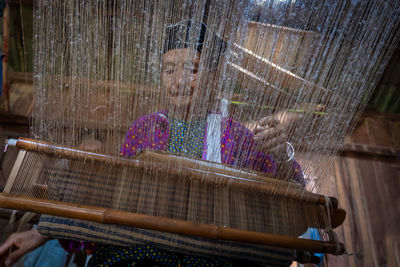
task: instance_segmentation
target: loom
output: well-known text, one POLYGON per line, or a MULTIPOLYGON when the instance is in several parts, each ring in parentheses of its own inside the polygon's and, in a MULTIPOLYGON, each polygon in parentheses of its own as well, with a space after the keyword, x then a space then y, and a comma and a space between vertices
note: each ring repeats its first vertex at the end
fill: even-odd
MULTIPOLYGON (((112 225, 107 233, 124 233, 128 230, 113 225, 120 225, 164 232, 164 236, 176 240, 190 236, 249 243, 249 248, 260 245, 265 251, 283 249, 292 260, 294 250, 328 253, 339 255, 345 253, 344 245, 338 241, 332 229, 342 224, 347 213, 338 207, 337 199, 316 193, 330 164, 326 158, 337 152, 347 132, 352 129, 398 40, 398 3, 374 1, 214 1, 106 1, 72 1, 41 1, 35 5, 35 77, 35 107, 32 118, 32 139, 9 140, 8 145, 16 145, 20 151, 6 187, 0 197, 0 206, 112 225), (252 152, 245 147, 245 137, 239 135, 235 141, 241 152, 232 156, 231 164, 172 154, 148 147, 133 157, 120 157, 120 150, 125 133, 133 121, 146 114, 167 110, 170 121, 182 115, 182 111, 172 106, 160 81, 162 70, 162 56, 167 28, 189 20, 202 22, 208 26, 200 58, 196 88, 205 88, 196 97, 184 116, 190 120, 208 120, 209 114, 221 114, 208 123, 208 130, 218 133, 217 125, 222 116, 233 118, 250 129, 255 129, 260 119, 273 116, 285 127, 285 140, 274 155, 278 164, 275 178, 244 167, 241 156, 252 152), (287 142, 292 147, 305 175, 306 188, 291 180, 295 171, 289 168, 287 142), (319 229, 321 241, 299 238, 309 228, 319 229), (213 36, 223 40, 226 46, 221 53, 220 43, 213 36), (89 142, 98 145, 90 149, 81 144, 89 142), (316 170, 313 161, 327 167, 316 170), (216 62, 219 66, 211 71, 208 67, 216 62)), ((188 43, 187 47, 194 49, 200 28, 193 23, 192 29, 177 33, 188 43)), ((125 246, 130 241, 122 236, 113 243, 125 246)), ((91 238, 72 234, 61 236, 56 237, 78 239, 91 238)), ((147 240, 159 244, 157 238, 147 240)), ((209 141, 209 150, 216 145, 209 141)))

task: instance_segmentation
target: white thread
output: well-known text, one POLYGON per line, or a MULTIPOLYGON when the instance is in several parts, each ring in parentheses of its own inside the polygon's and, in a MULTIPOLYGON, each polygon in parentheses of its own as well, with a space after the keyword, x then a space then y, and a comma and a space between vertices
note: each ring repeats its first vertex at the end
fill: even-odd
POLYGON ((229 112, 228 108, 229 102, 226 98, 222 98, 221 101, 221 113, 222 117, 226 117, 225 118, 229 116, 229 112))
POLYGON ((16 146, 17 145, 17 141, 19 140, 16 139, 8 139, 6 142, 6 144, 12 146, 16 146))
POLYGON ((218 114, 212 113, 208 115, 207 120, 207 137, 206 141, 207 145, 207 154, 206 159, 214 162, 221 163, 221 138, 220 140, 221 132, 221 118, 222 118, 221 114, 218 114))
POLYGON ((285 143, 288 145, 287 149, 287 153, 289 157, 289 159, 285 162, 287 162, 291 161, 294 157, 295 153, 294 148, 292 144, 288 142, 285 143))
POLYGON ((7 224, 11 224, 15 222, 16 220, 16 218, 17 210, 13 210, 11 215, 10 218, 9 223, 7 224))
MULTIPOLYGON (((294 148, 292 144, 288 142, 284 142, 287 144, 286 152, 288 157, 288 159, 283 162, 289 162, 294 159, 295 153, 294 148)), ((274 160, 278 163, 280 163, 283 161, 274 160)), ((265 127, 264 128, 265 130, 265 127)))

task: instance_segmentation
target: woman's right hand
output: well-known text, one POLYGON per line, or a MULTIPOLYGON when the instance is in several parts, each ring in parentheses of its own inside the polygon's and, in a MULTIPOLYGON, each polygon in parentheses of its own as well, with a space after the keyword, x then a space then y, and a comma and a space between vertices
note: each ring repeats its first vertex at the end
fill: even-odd
POLYGON ((48 239, 47 237, 43 236, 38 232, 36 228, 23 232, 11 234, 8 238, 0 247, 0 259, 5 257, 4 264, 8 266, 14 263, 27 253, 31 251, 45 243, 48 239))

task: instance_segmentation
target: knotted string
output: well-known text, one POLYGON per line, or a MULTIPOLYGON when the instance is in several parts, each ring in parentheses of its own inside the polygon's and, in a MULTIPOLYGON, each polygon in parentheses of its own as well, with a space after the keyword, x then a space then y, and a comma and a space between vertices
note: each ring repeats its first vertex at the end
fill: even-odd
MULTIPOLYGON (((328 219, 327 225, 325 229, 326 233, 329 235, 330 241, 334 241, 336 244, 336 250, 335 255, 339 255, 341 248, 341 247, 338 236, 333 230, 333 228, 331 222, 331 213, 332 205, 330 200, 329 197, 328 197, 324 195, 326 206, 327 213, 328 219)), ((344 250, 343 254, 350 256, 354 254, 352 253, 348 253, 345 246, 343 245, 344 250)))

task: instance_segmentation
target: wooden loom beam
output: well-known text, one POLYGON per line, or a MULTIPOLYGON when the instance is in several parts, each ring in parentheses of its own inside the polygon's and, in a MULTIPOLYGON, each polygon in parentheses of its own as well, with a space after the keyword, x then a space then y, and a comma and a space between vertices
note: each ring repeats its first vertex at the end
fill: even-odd
POLYGON ((344 253, 345 249, 342 243, 318 241, 256 232, 240 230, 213 225, 203 224, 161 217, 156 216, 144 215, 103 208, 79 205, 27 197, 16 196, 0 193, 0 207, 15 209, 39 213, 91 221, 106 224, 115 224, 147 229, 179 234, 192 235, 207 238, 274 246, 283 248, 308 250, 314 252, 340 255, 344 253))
MULTIPOLYGON (((158 162, 150 162, 146 160, 130 159, 121 157, 117 157, 60 146, 53 145, 47 142, 26 138, 19 138, 15 145, 22 149, 41 152, 51 154, 60 155, 67 158, 79 158, 87 160, 92 160, 109 163, 120 164, 124 166, 132 166, 140 168, 160 168, 159 162, 167 160, 175 166, 179 166, 178 164, 187 163, 188 166, 177 169, 175 168, 168 168, 168 172, 173 173, 176 175, 186 176, 206 182, 203 178, 206 172, 208 178, 216 178, 227 183, 232 182, 230 178, 241 177, 239 181, 242 185, 252 187, 252 189, 269 191, 278 196, 283 196, 305 202, 309 202, 321 205, 327 205, 327 199, 333 210, 338 208, 338 200, 333 197, 327 197, 305 191, 302 187, 292 183, 271 178, 264 177, 253 173, 235 170, 230 167, 223 168, 212 167, 216 164, 199 164, 194 161, 182 161, 177 157, 170 157, 166 158, 159 154, 148 152, 152 159, 156 159, 158 162), (196 173, 195 165, 200 171, 196 173), (296 190, 288 190, 289 186, 296 190), (216 172, 222 173, 221 175, 216 172)), ((142 159, 141 154, 137 158, 142 159)))

